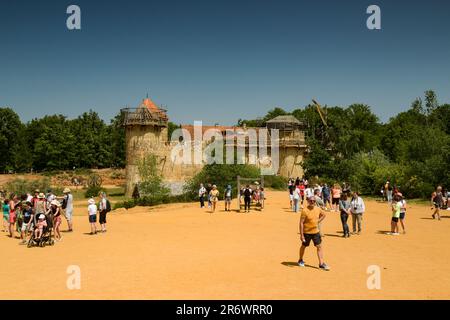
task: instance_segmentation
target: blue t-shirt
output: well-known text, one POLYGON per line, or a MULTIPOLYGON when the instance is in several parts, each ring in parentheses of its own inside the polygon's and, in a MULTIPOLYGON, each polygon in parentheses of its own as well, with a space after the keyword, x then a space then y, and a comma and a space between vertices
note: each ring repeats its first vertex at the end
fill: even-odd
POLYGON ((26 209, 23 211, 24 223, 29 223, 31 219, 31 217, 33 212, 31 207, 30 209, 26 210, 26 209))
POLYGON ((330 194, 330 189, 327 187, 323 187, 322 191, 324 198, 329 198, 330 194))

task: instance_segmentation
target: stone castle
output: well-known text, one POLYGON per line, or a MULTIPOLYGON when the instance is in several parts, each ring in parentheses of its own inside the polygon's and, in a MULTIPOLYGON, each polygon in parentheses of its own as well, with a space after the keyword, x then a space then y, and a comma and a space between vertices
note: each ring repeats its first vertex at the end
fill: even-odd
MULTIPOLYGON (((204 164, 190 164, 178 163, 172 160, 172 149, 181 143, 195 144, 195 142, 191 140, 196 129, 193 125, 181 125, 183 134, 178 141, 171 141, 169 136, 167 111, 156 105, 151 99, 147 98, 136 108, 130 108, 122 109, 126 131, 126 196, 131 197, 136 186, 140 182, 139 163, 146 155, 152 154, 156 157, 158 165, 164 181, 171 183, 183 183, 203 169, 204 164)), ((213 128, 228 139, 225 144, 237 146, 238 142, 237 135, 247 135, 247 131, 257 132, 262 129, 278 129, 279 134, 277 142, 279 147, 279 162, 277 174, 286 177, 292 177, 303 176, 303 170, 301 164, 306 151, 305 136, 302 123, 293 116, 279 116, 267 122, 265 128, 254 128, 223 126, 201 126, 201 135, 213 128)), ((249 156, 248 148, 258 148, 258 145, 250 145, 249 140, 244 137, 245 145, 245 158, 241 162, 254 164, 260 167, 265 166, 270 160, 271 155, 270 148, 264 158, 259 157, 253 158, 249 156)))

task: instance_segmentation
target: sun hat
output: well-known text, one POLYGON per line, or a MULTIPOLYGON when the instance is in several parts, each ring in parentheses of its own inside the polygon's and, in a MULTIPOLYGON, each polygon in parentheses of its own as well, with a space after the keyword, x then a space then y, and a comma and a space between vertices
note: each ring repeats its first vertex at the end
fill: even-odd
POLYGON ((58 200, 55 200, 51 201, 50 205, 51 203, 51 205, 55 205, 59 207, 60 206, 60 202, 58 200))
POLYGON ((39 189, 35 189, 35 193, 40 193, 40 190, 39 189))
POLYGON ((43 214, 42 213, 39 217, 40 221, 41 220, 45 219, 45 215, 43 214))
POLYGON ((68 188, 65 188, 63 191, 63 193, 69 193, 72 191, 68 188))
POLYGON ((40 199, 44 199, 45 198, 45 194, 41 192, 40 194, 39 192, 38 198, 40 199))
POLYGON ((95 204, 95 200, 91 198, 91 199, 88 200, 88 203, 91 204, 95 204))

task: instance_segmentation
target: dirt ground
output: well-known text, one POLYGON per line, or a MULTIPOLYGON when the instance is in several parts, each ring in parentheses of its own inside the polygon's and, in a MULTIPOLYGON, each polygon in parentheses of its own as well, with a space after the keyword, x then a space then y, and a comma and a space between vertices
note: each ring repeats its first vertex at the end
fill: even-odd
POLYGON ((122 209, 108 214, 108 233, 92 236, 88 235, 89 226, 84 208, 76 208, 75 233, 64 233, 64 239, 53 247, 29 248, 18 244, 19 240, 7 238, 5 233, 0 233, 0 252, 2 264, 0 274, 0 299, 450 299, 450 274, 447 269, 450 258, 450 232, 450 211, 445 211, 443 221, 431 220, 431 208, 421 205, 410 206, 407 215, 407 235, 389 236, 382 233, 389 229, 391 213, 386 203, 366 201, 367 211, 364 217, 362 235, 343 240, 338 213, 329 213, 323 227, 326 236, 323 240, 325 259, 332 269, 328 272, 318 270, 316 253, 313 247, 307 249, 305 260, 310 267, 302 268, 297 266, 299 243, 298 227, 299 215, 288 211, 288 195, 284 192, 267 192, 266 210, 261 213, 225 213, 221 202, 219 212, 212 214, 200 209, 197 204, 177 204, 151 208, 135 208, 128 211, 122 209), (68 290, 66 283, 68 278, 67 269, 70 265, 79 266, 81 271, 81 290, 68 290), (372 265, 379 266, 381 271, 381 290, 367 289, 367 268, 372 265))

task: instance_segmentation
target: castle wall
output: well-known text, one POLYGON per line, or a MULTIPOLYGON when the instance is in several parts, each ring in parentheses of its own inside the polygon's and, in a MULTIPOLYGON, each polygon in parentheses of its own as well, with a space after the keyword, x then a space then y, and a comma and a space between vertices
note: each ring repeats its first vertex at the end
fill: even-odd
POLYGON ((297 177, 301 177, 305 174, 301 164, 304 158, 304 154, 303 149, 296 148, 290 147, 292 148, 286 148, 280 147, 280 162, 279 175, 290 178, 291 177, 295 178, 297 177))
MULTIPOLYGON (((171 153, 175 143, 167 143, 167 128, 147 126, 129 126, 126 130, 127 162, 126 171, 126 197, 131 197, 135 186, 140 181, 138 164, 140 160, 148 154, 152 154, 156 156, 158 160, 158 165, 160 169, 164 180, 172 182, 184 182, 196 175, 203 168, 204 164, 195 165, 193 164, 177 164, 171 161, 171 153)), ((279 151, 279 169, 278 174, 285 177, 302 177, 304 172, 300 164, 303 160, 305 149, 293 146, 286 147, 280 146, 279 151)), ((246 148, 246 163, 251 162, 259 165, 259 158, 253 158, 248 156, 248 148, 246 148)), ((194 160, 194 148, 191 148, 191 159, 194 160)), ((270 147, 267 153, 270 154, 270 147)))

